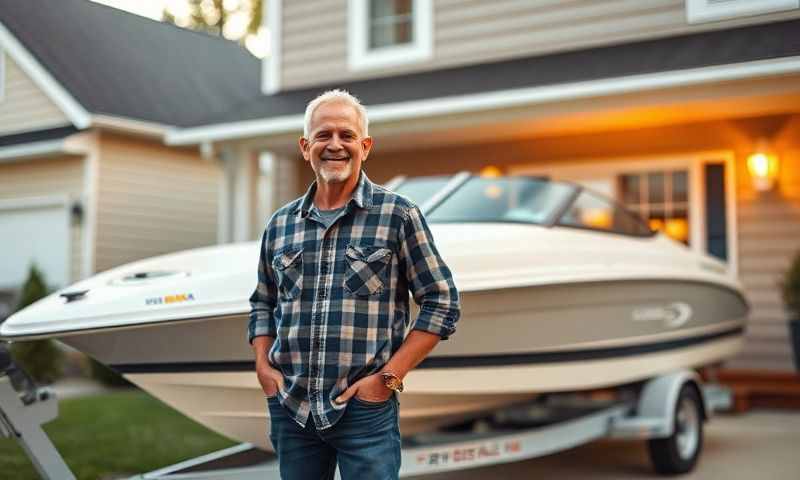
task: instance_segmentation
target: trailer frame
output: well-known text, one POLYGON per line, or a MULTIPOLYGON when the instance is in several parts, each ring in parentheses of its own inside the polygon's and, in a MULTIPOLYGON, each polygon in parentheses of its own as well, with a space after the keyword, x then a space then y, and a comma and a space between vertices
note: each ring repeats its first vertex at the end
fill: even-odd
MULTIPOLYGON (((693 469, 702 448, 702 425, 718 410, 731 408, 732 392, 717 384, 703 384, 698 374, 692 370, 682 369, 637 383, 604 390, 616 394, 609 398, 594 399, 591 392, 570 392, 546 394, 529 404, 516 405, 493 413, 472 423, 472 429, 464 431, 438 431, 404 439, 400 476, 404 477, 484 467, 535 458, 572 448, 603 438, 632 438, 648 440, 654 465, 660 473, 681 473, 693 469), (700 399, 692 408, 697 418, 685 414, 687 398, 700 399), (687 427, 681 423, 681 414, 695 423, 687 427), (680 445, 686 450, 687 440, 690 447, 689 456, 680 454, 680 445), (700 442, 693 446, 690 439, 700 442)), ((56 397, 47 389, 36 390, 35 401, 26 404, 0 369, 0 433, 16 438, 23 446, 42 477, 46 479, 64 479, 75 478, 41 428, 41 424, 57 417, 56 397)), ((132 476, 129 480, 263 480, 280 478, 277 460, 274 455, 259 450, 251 444, 244 443, 149 472, 132 476)))

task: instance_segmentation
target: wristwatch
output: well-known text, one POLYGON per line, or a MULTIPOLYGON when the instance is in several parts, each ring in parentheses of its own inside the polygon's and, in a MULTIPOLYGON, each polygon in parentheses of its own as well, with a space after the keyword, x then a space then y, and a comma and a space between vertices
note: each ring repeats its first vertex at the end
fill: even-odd
POLYGON ((403 392, 403 384, 401 380, 398 376, 391 372, 382 372, 381 374, 383 379, 384 385, 389 389, 393 391, 399 392, 403 392))

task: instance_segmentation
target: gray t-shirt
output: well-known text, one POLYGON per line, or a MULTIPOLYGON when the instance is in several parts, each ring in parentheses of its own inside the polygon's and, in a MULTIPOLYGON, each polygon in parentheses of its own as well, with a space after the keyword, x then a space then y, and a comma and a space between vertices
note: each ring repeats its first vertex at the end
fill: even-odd
POLYGON ((330 227, 334 222, 339 215, 344 211, 347 205, 336 209, 330 210, 323 210, 319 209, 315 204, 310 213, 314 219, 320 221, 324 225, 326 229, 330 227))

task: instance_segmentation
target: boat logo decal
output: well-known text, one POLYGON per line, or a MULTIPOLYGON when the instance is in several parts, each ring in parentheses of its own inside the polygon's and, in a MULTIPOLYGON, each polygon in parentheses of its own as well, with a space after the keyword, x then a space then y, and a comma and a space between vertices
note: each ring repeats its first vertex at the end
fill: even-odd
POLYGON ((186 294, 181 294, 169 295, 161 297, 156 297, 148 298, 144 301, 146 305, 156 305, 176 303, 190 301, 194 301, 195 299, 194 295, 191 292, 186 294))
POLYGON ((662 321, 667 328, 677 328, 687 323, 692 317, 692 309, 689 304, 682 302, 674 302, 665 306, 648 306, 634 309, 632 313, 632 317, 634 321, 662 321))

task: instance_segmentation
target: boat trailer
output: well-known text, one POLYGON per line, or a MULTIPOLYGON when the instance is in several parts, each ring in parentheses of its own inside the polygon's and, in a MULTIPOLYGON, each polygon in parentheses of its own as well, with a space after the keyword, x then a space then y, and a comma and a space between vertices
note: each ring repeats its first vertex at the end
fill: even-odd
MULTIPOLYGON (((657 472, 665 474, 685 473, 694 468, 702 449, 703 423, 713 412, 731 408, 732 398, 729 390, 714 384, 703 384, 695 371, 682 370, 662 375, 637 384, 598 392, 546 394, 527 404, 512 406, 470 423, 470 429, 451 429, 403 438, 401 477, 405 477, 489 466, 535 458, 575 447, 602 438, 644 439, 648 441, 650 457, 657 472)), ((49 389, 36 387, 3 351, 0 344, 0 434, 19 441, 42 478, 64 480, 75 478, 40 425, 57 417, 57 399, 49 389)), ((248 480, 280 479, 276 456, 244 443, 154 471, 134 476, 129 480, 207 480, 211 479, 248 480)))

